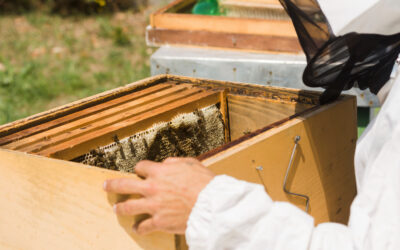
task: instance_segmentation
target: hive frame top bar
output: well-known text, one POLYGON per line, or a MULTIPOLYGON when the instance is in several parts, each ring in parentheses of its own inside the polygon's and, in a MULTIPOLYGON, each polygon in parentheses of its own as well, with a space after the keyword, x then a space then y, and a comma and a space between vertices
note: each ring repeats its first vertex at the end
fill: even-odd
POLYGON ((185 83, 191 84, 202 87, 211 88, 227 88, 231 94, 261 96, 265 98, 281 102, 293 103, 298 102, 316 105, 318 101, 319 92, 311 91, 305 91, 292 89, 264 86, 256 86, 252 84, 235 83, 231 82, 202 79, 163 74, 151 77, 104 92, 46 111, 0 126, 0 137, 6 136, 32 126, 61 117, 98 104, 112 99, 120 97, 133 92, 139 90, 164 82, 173 81, 178 84, 185 83))

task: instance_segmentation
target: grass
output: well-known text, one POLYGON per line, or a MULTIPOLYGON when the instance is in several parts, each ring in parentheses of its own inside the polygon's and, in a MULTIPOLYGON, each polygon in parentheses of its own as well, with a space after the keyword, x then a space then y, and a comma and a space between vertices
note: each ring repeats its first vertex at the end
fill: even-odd
POLYGON ((63 104, 150 76, 149 57, 153 51, 146 47, 144 35, 147 22, 146 14, 140 13, 117 13, 113 15, 89 16, 77 16, 65 18, 44 13, 30 13, 20 16, 0 16, 0 124, 7 123, 63 104))

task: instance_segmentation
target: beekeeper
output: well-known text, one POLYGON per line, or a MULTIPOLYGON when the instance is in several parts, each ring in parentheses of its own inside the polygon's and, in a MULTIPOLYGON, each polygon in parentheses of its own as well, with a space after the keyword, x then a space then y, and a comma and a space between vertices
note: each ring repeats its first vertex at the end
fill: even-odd
MULTIPOLYGON (((161 163, 146 161, 140 162, 136 167, 137 173, 145 178, 141 181, 122 179, 110 180, 105 183, 105 190, 109 192, 142 194, 143 198, 115 204, 114 208, 117 213, 122 215, 151 214, 150 218, 133 227, 138 233, 144 234, 154 231, 164 231, 185 235, 190 249, 342 249, 400 249, 400 80, 399 65, 394 63, 393 58, 399 55, 400 37, 392 34, 400 33, 400 0, 322 0, 317 5, 315 1, 311 0, 307 3, 321 8, 331 26, 318 26, 307 18, 301 18, 301 9, 291 1, 282 1, 294 23, 302 45, 307 57, 308 65, 304 75, 304 82, 309 85, 319 85, 327 89, 321 97, 322 102, 332 101, 342 90, 350 88, 356 85, 361 88, 368 88, 379 97, 382 107, 376 119, 372 121, 358 142, 355 157, 355 169, 358 193, 351 207, 351 212, 348 225, 333 223, 322 223, 315 228, 313 218, 293 205, 285 202, 274 202, 266 193, 263 186, 241 181, 222 175, 216 176, 204 167, 197 160, 189 158, 170 158, 161 163), (326 41, 315 40, 312 33, 317 28, 326 33, 326 41), (334 76, 342 82, 330 81, 332 75, 325 75, 337 71, 334 76), (367 36, 361 34, 374 33, 379 35, 367 36), (321 71, 317 71, 322 67, 327 67, 321 71)), ((324 17, 319 16, 318 23, 324 23, 324 17)))

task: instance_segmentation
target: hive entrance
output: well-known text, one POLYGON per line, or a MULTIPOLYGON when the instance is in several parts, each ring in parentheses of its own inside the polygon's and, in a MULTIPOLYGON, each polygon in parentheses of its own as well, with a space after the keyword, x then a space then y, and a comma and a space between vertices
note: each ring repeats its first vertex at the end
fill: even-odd
POLYGON ((180 114, 174 117, 171 121, 154 124, 151 128, 134 134, 121 140, 116 136, 114 136, 114 143, 94 149, 76 160, 85 164, 116 170, 127 172, 134 172, 134 166, 141 160, 147 159, 159 162, 169 157, 187 157, 185 156, 195 157, 224 144, 225 140, 224 121, 221 113, 216 104, 190 113, 180 114))

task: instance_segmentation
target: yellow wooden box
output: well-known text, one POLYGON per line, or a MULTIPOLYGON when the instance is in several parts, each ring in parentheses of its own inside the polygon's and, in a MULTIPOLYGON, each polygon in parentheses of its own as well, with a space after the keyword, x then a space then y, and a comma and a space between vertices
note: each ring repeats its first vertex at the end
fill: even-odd
MULTIPOLYGON (((356 98, 351 96, 341 96, 336 102, 326 105, 319 105, 317 92, 191 78, 168 75, 162 75, 143 80, 32 116, 0 127, 0 194, 2 198, 0 205, 0 249, 178 249, 185 248, 184 238, 164 233, 156 233, 146 236, 137 236, 130 230, 135 218, 120 218, 115 215, 110 204, 125 197, 109 196, 101 189, 105 179, 121 177, 137 178, 136 175, 92 167, 66 160, 54 159, 57 155, 42 156, 16 150, 7 149, 9 145, 30 136, 23 131, 33 131, 38 127, 70 116, 78 112, 84 112, 97 106, 169 82, 177 86, 191 86, 206 91, 222 90, 223 94, 218 97, 228 107, 225 111, 230 139, 226 144, 199 156, 202 163, 216 173, 230 175, 240 179, 264 185, 270 196, 275 200, 290 202, 305 210, 306 199, 283 192, 283 184, 297 136, 301 138, 294 153, 286 185, 288 191, 309 196, 309 213, 314 216, 316 224, 329 221, 347 223, 350 205, 356 193, 353 165, 353 157, 357 135, 356 126, 356 98)), ((197 102, 198 108, 208 102, 197 102)))

